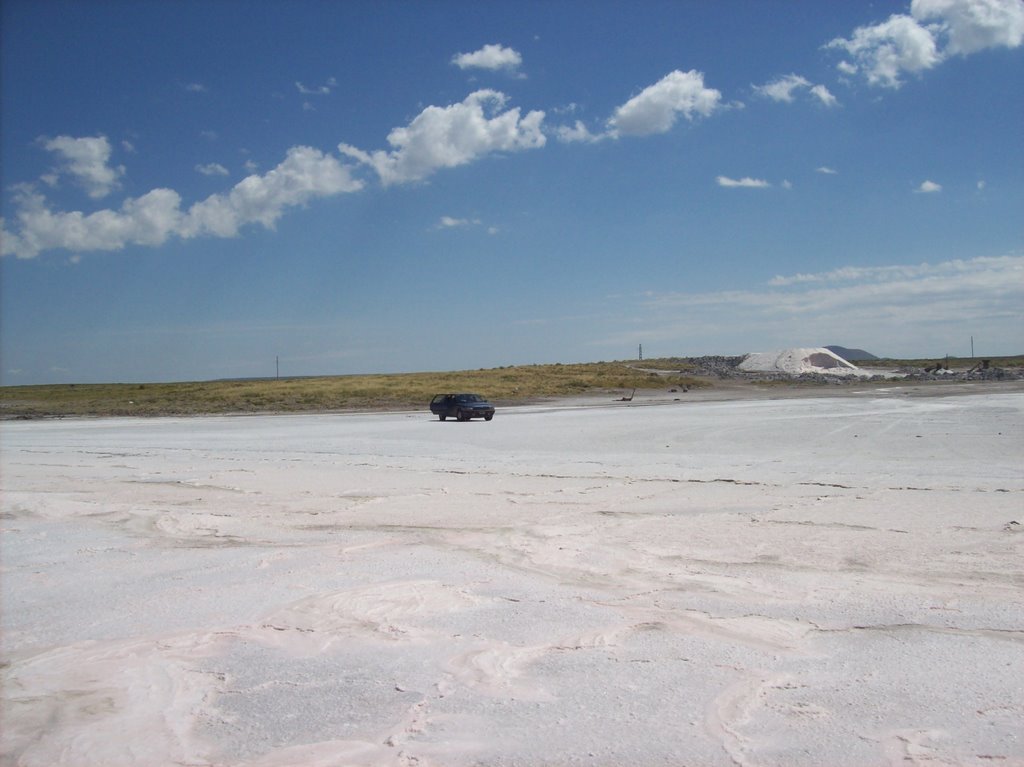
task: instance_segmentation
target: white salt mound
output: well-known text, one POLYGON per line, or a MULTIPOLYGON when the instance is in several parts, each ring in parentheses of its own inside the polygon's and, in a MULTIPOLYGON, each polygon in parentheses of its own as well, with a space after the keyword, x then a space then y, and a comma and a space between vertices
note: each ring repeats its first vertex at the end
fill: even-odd
POLYGON ((807 373, 820 373, 834 375, 858 375, 863 374, 857 367, 826 348, 795 348, 777 352, 751 353, 739 365, 740 369, 753 372, 779 372, 796 375, 807 373))

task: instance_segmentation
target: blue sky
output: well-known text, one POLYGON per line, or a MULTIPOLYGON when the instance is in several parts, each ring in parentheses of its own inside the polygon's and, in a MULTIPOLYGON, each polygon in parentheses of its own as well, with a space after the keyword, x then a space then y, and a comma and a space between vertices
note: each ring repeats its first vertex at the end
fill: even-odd
POLYGON ((7 0, 1 5, 0 160, 3 223, 0 268, 0 383, 196 380, 271 375, 304 375, 470 369, 518 364, 629 359, 642 343, 645 357, 729 354, 831 344, 861 347, 883 356, 932 357, 982 355, 1024 353, 1024 2, 1020 0, 915 0, 911 2, 514 2, 138 1, 7 0))

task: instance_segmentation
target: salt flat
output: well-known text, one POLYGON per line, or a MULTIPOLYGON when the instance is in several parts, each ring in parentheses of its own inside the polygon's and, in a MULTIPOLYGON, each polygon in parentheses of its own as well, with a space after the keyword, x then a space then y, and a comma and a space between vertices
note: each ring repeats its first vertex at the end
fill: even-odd
POLYGON ((762 765, 1024 765, 1024 392, 1018 387, 919 398, 896 386, 823 398, 501 409, 493 422, 439 422, 427 413, 21 422, 1 425, 3 674, 1 761, 11 765, 762 765))

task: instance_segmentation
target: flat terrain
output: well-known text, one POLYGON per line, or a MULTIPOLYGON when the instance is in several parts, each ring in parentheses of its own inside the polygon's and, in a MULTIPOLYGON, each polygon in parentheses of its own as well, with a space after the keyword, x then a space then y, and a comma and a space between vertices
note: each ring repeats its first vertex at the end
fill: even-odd
POLYGON ((797 388, 642 390, 627 404, 608 392, 500 409, 493 422, 440 422, 422 409, 386 413, 8 421, 1 425, 3 683, 0 765, 453 765, 808 765, 1024 765, 1024 389, 1020 384, 894 385, 797 388))
MULTIPOLYGON (((737 374, 735 366, 741 358, 703 357, 632 361, 510 366, 466 371, 163 383, 66 384, 0 387, 0 420, 80 416, 151 416, 274 413, 313 413, 417 409, 425 407, 435 394, 449 392, 479 392, 496 404, 504 406, 581 396, 598 400, 646 395, 670 401, 693 399, 708 389, 717 390, 713 396, 758 396, 767 391, 785 397, 790 390, 801 397, 816 389, 826 390, 851 386, 885 388, 890 381, 869 381, 817 376, 809 379, 769 374, 737 374)), ((962 359, 943 362, 946 368, 930 377, 927 372, 941 363, 924 360, 876 360, 861 371, 898 377, 910 373, 927 378, 918 383, 946 386, 975 382, 962 380, 967 373, 981 364, 978 360, 962 359)), ((990 359, 1000 376, 1024 381, 1024 356, 990 359)), ((999 382, 989 377, 984 383, 999 382)))

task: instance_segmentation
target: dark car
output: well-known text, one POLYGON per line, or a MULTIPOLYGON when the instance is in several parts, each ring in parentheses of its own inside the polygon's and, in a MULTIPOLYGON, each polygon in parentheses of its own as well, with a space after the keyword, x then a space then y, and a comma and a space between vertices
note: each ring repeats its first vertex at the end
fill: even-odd
POLYGON ((451 416, 460 421, 465 421, 474 418, 483 418, 489 422, 493 417, 495 412, 495 407, 478 394, 465 393, 457 394, 440 394, 434 397, 429 405, 432 413, 438 415, 442 421, 451 416))

